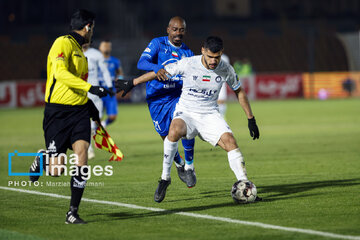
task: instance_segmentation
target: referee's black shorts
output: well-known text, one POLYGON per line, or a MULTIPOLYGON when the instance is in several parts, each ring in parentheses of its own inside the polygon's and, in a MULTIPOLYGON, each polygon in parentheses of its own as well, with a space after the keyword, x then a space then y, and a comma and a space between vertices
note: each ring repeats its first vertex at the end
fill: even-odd
POLYGON ((72 149, 72 144, 78 140, 84 140, 90 143, 91 134, 91 130, 89 110, 88 104, 82 105, 76 105, 74 106, 50 103, 46 103, 44 113, 43 127, 45 139, 46 146, 49 153, 66 153, 67 149, 72 149))

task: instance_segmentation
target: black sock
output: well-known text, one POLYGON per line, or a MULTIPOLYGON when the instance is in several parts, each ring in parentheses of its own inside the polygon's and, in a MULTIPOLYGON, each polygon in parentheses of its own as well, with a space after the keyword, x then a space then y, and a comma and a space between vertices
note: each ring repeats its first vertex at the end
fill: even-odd
POLYGON ((86 177, 88 172, 88 168, 87 166, 84 166, 80 167, 76 167, 78 168, 78 172, 79 174, 75 176, 72 176, 70 182, 71 192, 70 211, 72 211, 76 213, 80 203, 84 190, 86 184, 86 180, 82 178, 84 176, 86 177), (81 174, 81 169, 84 172, 82 173, 81 174))

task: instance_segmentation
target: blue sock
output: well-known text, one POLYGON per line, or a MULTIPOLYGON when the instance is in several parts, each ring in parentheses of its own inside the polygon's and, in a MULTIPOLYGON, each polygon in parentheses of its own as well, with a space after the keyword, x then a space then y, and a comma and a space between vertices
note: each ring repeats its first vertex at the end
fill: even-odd
POLYGON ((189 165, 193 163, 194 149, 195 140, 193 139, 187 140, 189 139, 182 139, 182 143, 184 148, 185 158, 185 163, 189 165))
POLYGON ((107 126, 113 122, 115 120, 113 120, 109 118, 107 118, 106 122, 106 126, 107 126))
POLYGON ((179 152, 177 151, 174 157, 174 161, 178 164, 181 164, 182 161, 181 160, 179 152))

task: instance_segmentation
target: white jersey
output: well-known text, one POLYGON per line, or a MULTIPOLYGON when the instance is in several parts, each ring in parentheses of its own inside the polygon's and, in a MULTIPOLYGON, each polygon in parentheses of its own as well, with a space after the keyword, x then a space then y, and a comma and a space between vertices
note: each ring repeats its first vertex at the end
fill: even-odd
POLYGON ((110 74, 105 63, 105 60, 101 52, 96 49, 92 48, 90 48, 84 52, 84 54, 87 58, 88 64, 88 81, 91 85, 95 86, 99 86, 98 69, 100 69, 103 74, 105 82, 107 87, 110 88, 112 87, 112 82, 110 74))
POLYGON ((218 109, 217 101, 222 84, 225 82, 229 85, 231 89, 235 90, 240 89, 241 83, 231 65, 221 60, 218 66, 214 70, 206 69, 201 61, 202 55, 198 55, 192 57, 184 58, 177 62, 166 65, 164 69, 172 75, 181 74, 183 82, 182 93, 178 103, 181 108, 186 109, 193 112, 204 113, 218 109))

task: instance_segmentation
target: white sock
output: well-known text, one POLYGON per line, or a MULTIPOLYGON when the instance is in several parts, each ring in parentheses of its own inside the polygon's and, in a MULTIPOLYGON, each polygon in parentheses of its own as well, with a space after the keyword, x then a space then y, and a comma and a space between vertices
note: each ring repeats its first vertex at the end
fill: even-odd
POLYGON ((219 104, 219 111, 222 116, 225 117, 226 112, 227 108, 227 105, 225 104, 219 104))
POLYGON ((230 167, 236 176, 237 179, 240 180, 248 180, 246 171, 245 164, 244 160, 239 148, 238 148, 228 152, 228 159, 230 167))
POLYGON ((164 141, 164 150, 163 167, 162 174, 161 178, 164 180, 170 180, 170 176, 171 168, 173 161, 175 155, 178 148, 178 142, 173 142, 169 141, 167 137, 166 137, 164 141))
POLYGON ((185 171, 186 171, 190 169, 190 170, 194 170, 194 164, 193 163, 189 164, 186 164, 185 162, 185 168, 184 166, 185 171))

